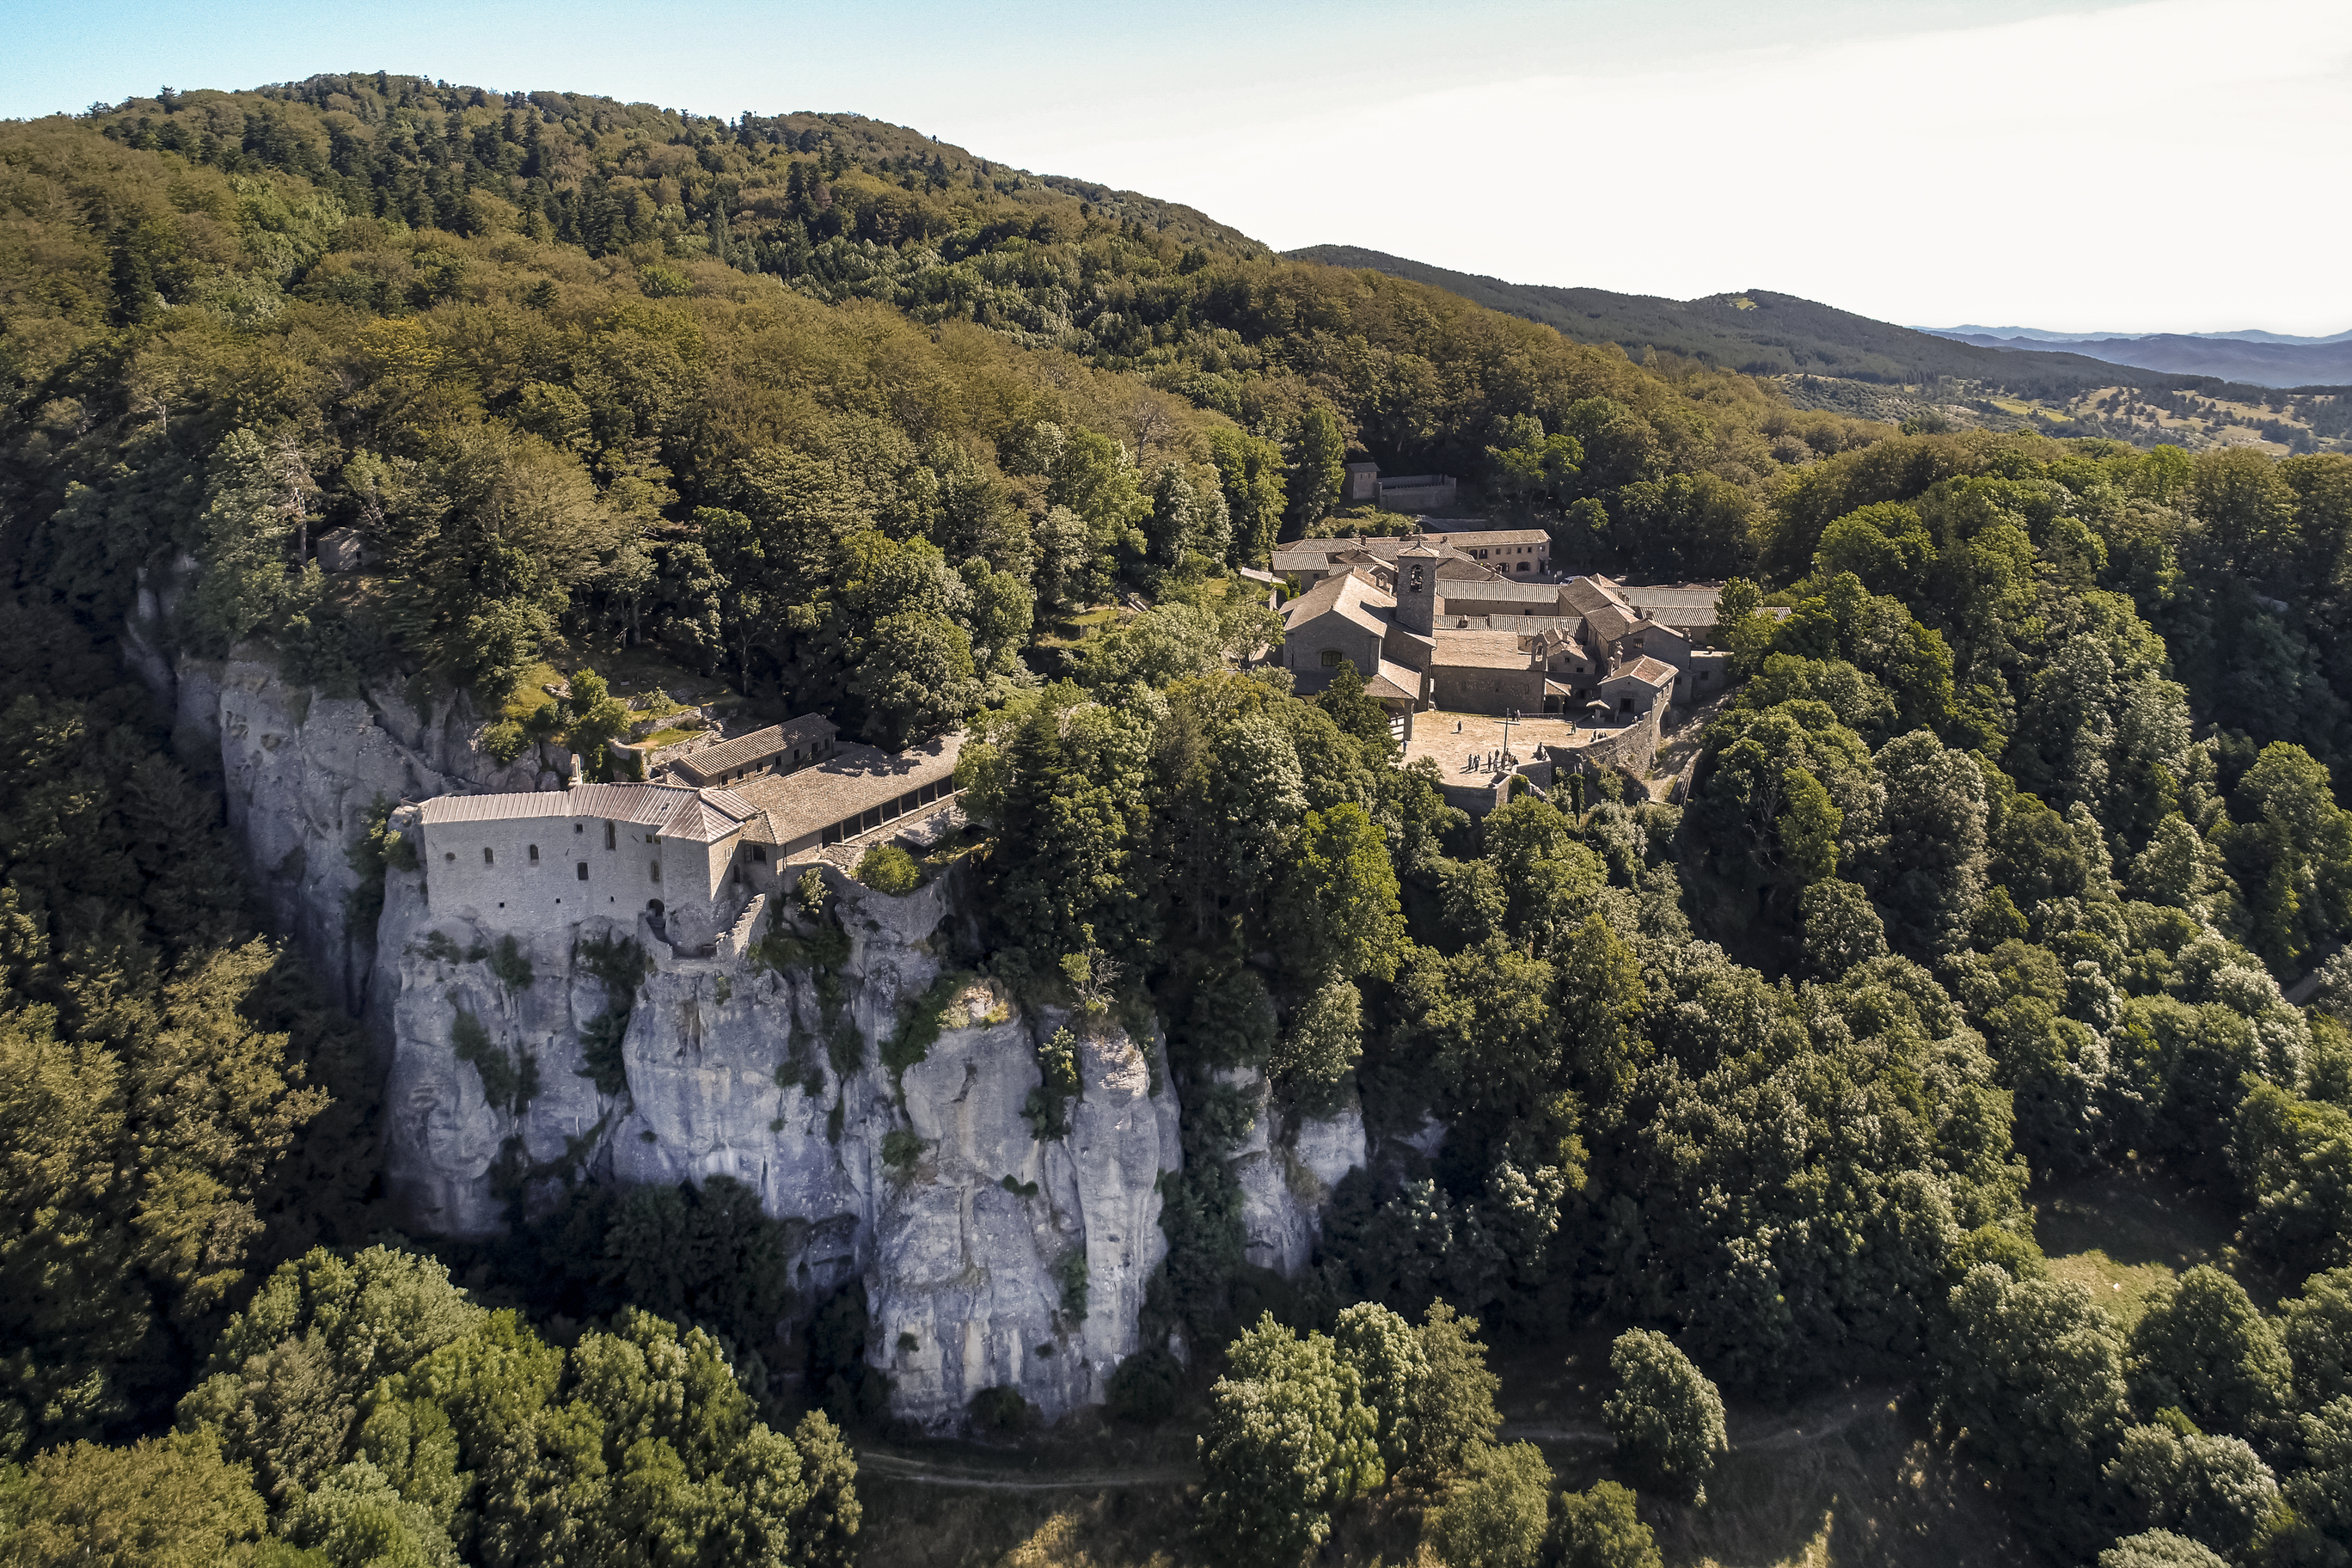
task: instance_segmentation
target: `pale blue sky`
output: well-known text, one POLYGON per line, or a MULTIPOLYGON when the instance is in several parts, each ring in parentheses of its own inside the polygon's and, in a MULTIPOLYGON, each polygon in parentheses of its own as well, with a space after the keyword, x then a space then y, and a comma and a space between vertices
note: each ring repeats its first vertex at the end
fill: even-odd
POLYGON ((0 115, 33 115, 172 87, 247 86, 341 68, 409 70, 476 86, 589 90, 709 113, 846 109, 910 125, 992 158, 1182 199, 1278 247, 1344 241, 1520 280, 1686 296, 1749 287, 1784 289, 1895 321, 2158 331, 2242 328, 2326 333, 2352 328, 2339 151, 2352 142, 2352 9, 2337 0, 2156 0, 2117 6, 2032 0, 1683 3, 1202 4, 1116 8, 1034 1, 995 7, 745 3, 321 5, 14 0, 0 76, 0 115))

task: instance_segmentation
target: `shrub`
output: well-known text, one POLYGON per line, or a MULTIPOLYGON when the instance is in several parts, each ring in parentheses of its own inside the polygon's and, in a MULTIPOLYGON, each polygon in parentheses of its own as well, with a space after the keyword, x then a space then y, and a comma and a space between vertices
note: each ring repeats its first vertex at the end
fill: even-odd
POLYGON ((927 1145, 918 1134, 908 1129, 895 1129, 885 1135, 881 1146, 881 1157, 886 1167, 901 1174, 909 1172, 920 1158, 927 1145))
POLYGON ((581 1048, 585 1068, 575 1075, 590 1078, 600 1094, 609 1096, 618 1095, 627 1083, 624 1048, 626 1029, 631 1015, 627 1009, 609 1009, 586 1024, 581 1030, 581 1048))
POLYGON ((1082 1092, 1076 1058, 1076 1038, 1066 1026, 1037 1047, 1036 1055, 1043 1082, 1028 1095, 1023 1112, 1034 1137, 1041 1142, 1066 1137, 1068 1131, 1067 1104, 1082 1092))
POLYGON ((512 763, 531 742, 521 724, 508 721, 488 726, 480 735, 479 749, 496 762, 503 765, 512 763))
POLYGON ((488 956, 487 963, 494 976, 511 990, 520 991, 530 988, 536 978, 529 956, 522 952, 515 938, 511 934, 501 936, 488 956))
POLYGON ((896 844, 884 843, 873 846, 860 858, 856 873, 860 881, 878 891, 892 896, 905 896, 922 885, 921 868, 908 851, 896 844))
POLYGON ((1088 1314, 1089 1266, 1083 1247, 1073 1247, 1063 1250, 1053 1266, 1052 1272, 1060 1288, 1060 1305, 1063 1314, 1073 1321, 1082 1321, 1088 1314))
POLYGON ((2164 1530, 2144 1531, 2118 1541, 2115 1545, 2099 1553, 2095 1568, 2227 1568, 2226 1561, 2198 1542, 2164 1530))
POLYGON ((1621 1335, 1612 1347, 1610 1366, 1620 1385, 1604 1405, 1604 1419, 1616 1438, 1620 1458, 1649 1486, 1660 1491, 1704 1502, 1706 1479, 1727 1445, 1722 1404, 1715 1387, 1669 1339, 1656 1331, 1635 1330, 1621 1335))
POLYGON ((1604 1479, 1582 1493, 1561 1493, 1546 1547, 1545 1560, 1558 1568, 1662 1568, 1652 1531, 1637 1516, 1634 1493, 1621 1485, 1604 1479))
POLYGON ((1028 1429, 1041 1419, 1041 1413, 1014 1389, 1006 1387, 992 1387, 980 1390, 970 1400, 969 1410, 973 1425, 982 1430, 1006 1435, 1015 1435, 1028 1429))
POLYGON ((487 1102, 495 1109, 517 1114, 535 1097, 539 1085, 536 1061, 527 1053, 520 1053, 520 1068, 504 1047, 494 1040, 478 1017, 461 1008, 457 1011, 452 1028, 451 1042, 455 1057, 474 1066, 480 1079, 487 1102))
POLYGON ((943 1012, 971 977, 961 972, 946 971, 938 975, 921 997, 918 998, 893 1034, 882 1042, 880 1052, 881 1062, 892 1074, 894 1085, 898 1085, 906 1069, 926 1059, 929 1047, 937 1041, 944 1027, 943 1012))
POLYGON ((1428 1534, 1449 1568, 1537 1568, 1546 1537, 1553 1478, 1538 1449, 1531 1442, 1503 1447, 1481 1445, 1470 1454, 1463 1476, 1429 1519, 1428 1534))
POLYGON ((1125 1359, 1114 1372, 1106 1384, 1107 1410, 1114 1418, 1140 1425, 1153 1425, 1168 1419, 1175 1411, 1185 1374, 1181 1364, 1166 1348, 1153 1344, 1125 1359))
POLYGON ((822 874, 814 868, 804 872, 794 886, 794 899, 803 912, 813 919, 822 915, 830 894, 822 874))

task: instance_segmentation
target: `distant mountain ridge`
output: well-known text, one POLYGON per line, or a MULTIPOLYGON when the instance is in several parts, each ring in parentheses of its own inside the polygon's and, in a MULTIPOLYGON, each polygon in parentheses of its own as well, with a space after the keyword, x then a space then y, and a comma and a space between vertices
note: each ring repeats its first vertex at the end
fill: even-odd
POLYGON ((2060 340, 2041 334, 2003 336, 1976 329, 1929 330, 1932 335, 2005 353, 2063 353, 2165 374, 2221 377, 2230 381, 2273 388, 2289 388, 2352 382, 2352 331, 2324 339, 2290 338, 2278 334, 2156 334, 2060 340))
POLYGON ((2080 353, 1993 348, 1878 321, 1794 296, 1757 289, 1683 300, 1591 289, 1521 284, 1456 272, 1359 247, 1323 244, 1284 253, 1293 258, 1376 271, 1441 288, 1493 309, 1550 325, 1576 342, 1615 343, 1632 353, 1647 346, 1744 373, 1763 375, 1812 374, 1882 384, 1911 384, 1944 378, 1989 382, 2036 396, 2065 397, 2114 383, 2110 362, 2080 353))
POLYGON ((1888 323, 1794 296, 1753 289, 1683 300, 1583 288, 1520 284, 1451 270, 1355 246, 1322 245, 1285 252, 1291 258, 1372 270, 1441 288, 1496 310, 1548 324, 1577 342, 1615 343, 1633 353, 1646 346, 1755 375, 1811 374, 1878 384, 1916 384, 1943 378, 1985 382, 2024 396, 2064 400, 2116 382, 2116 365, 2147 374, 2133 379, 2154 390, 2189 390, 2216 380, 2252 388, 2311 388, 2352 384, 2352 331, 2328 339, 2294 340, 2266 332, 2059 338, 2031 328, 1916 329, 1888 323))
POLYGON ((2136 340, 2160 336, 2298 345, 2323 345, 2352 341, 2352 330, 2326 336, 2300 336, 2254 329, 2166 334, 2117 331, 2061 331, 2016 326, 1996 327, 1975 324, 1963 324, 1948 328, 1919 326, 1914 330, 1965 340, 2000 339, 2029 340, 2037 344, 2103 342, 2116 339, 2136 340))

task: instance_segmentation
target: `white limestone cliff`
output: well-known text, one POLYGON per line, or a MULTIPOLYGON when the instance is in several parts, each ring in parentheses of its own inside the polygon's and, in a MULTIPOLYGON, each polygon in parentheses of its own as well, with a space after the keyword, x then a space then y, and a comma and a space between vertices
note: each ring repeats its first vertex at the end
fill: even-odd
MULTIPOLYGON (((873 1361, 893 1379, 893 1413, 938 1430, 956 1426, 977 1390, 1012 1385, 1052 1417, 1102 1396, 1104 1378, 1138 1343, 1145 1283, 1163 1258, 1159 1177, 1181 1165, 1177 1103, 1160 1040, 1077 1026, 1082 1087, 1065 1138, 1039 1142, 1021 1112, 1039 1078, 1034 1045, 1071 1019, 1028 1015, 982 986, 898 1085, 878 1063, 878 1047, 940 973, 932 941, 949 909, 944 883, 892 900, 827 871, 851 944, 843 1008, 858 1037, 864 1065, 841 1077, 827 1063, 824 1008, 808 976, 775 973, 722 946, 720 958, 680 961, 643 925, 598 922, 520 943, 530 983, 502 979, 483 958, 507 932, 430 921, 421 872, 393 870, 374 931, 351 917, 360 875, 349 859, 373 806, 452 793, 558 787, 557 758, 534 749, 502 765, 477 749, 485 721, 465 699, 425 693, 391 674, 341 700, 288 684, 266 652, 205 661, 169 651, 170 606, 142 591, 142 613, 126 626, 126 658, 172 711, 183 756, 219 755, 230 826, 254 896, 348 1009, 371 1022, 385 1072, 386 1181, 405 1222, 420 1234, 485 1237, 506 1225, 510 1178, 545 1202, 568 1172, 618 1184, 733 1175, 757 1189, 767 1213, 793 1223, 794 1285, 803 1309, 855 1277, 867 1287, 873 1361), (589 1077, 583 1041, 609 1005, 604 984, 575 953, 579 939, 629 936, 654 959, 621 1040, 614 1093, 589 1077), (454 1048, 460 1015, 536 1086, 520 1106, 489 1104, 480 1072, 454 1048), (882 1156, 893 1131, 919 1139, 919 1153, 894 1170, 882 1156)), ((1239 1154, 1251 1260, 1290 1273, 1308 1259, 1321 1196, 1362 1153, 1361 1122, 1349 1117, 1284 1130, 1267 1110, 1239 1154)))
POLYGON ((133 658, 134 668, 172 704, 180 747, 216 752, 221 763, 229 826, 241 852, 250 888, 274 928, 293 939, 348 1011, 363 1010, 376 950, 365 932, 348 930, 349 899, 361 879, 348 859, 372 806, 457 791, 524 790, 560 784, 533 748, 510 765, 499 765, 475 747, 483 721, 465 699, 415 695, 428 711, 420 715, 404 683, 388 682, 355 698, 332 698, 287 683, 267 654, 240 655, 218 662, 182 657, 166 670, 157 658, 133 658))
POLYGON ((1273 1103, 1269 1088, 1260 1073, 1249 1069, 1220 1075, 1224 1081, 1252 1095, 1256 1112, 1250 1129, 1231 1154, 1232 1166, 1242 1193, 1245 1261, 1290 1277, 1307 1267, 1320 1232, 1321 1211, 1334 1186, 1350 1170, 1366 1163, 1366 1133, 1360 1109, 1351 1105, 1328 1117, 1306 1117, 1286 1121, 1273 1103))
POLYGON ((580 936, 631 935, 653 959, 620 1046, 625 1082, 601 1093, 583 1058, 583 1035, 608 1005, 604 985, 577 957, 569 933, 519 943, 530 980, 466 953, 494 949, 500 932, 429 919, 420 872, 393 871, 378 931, 379 1024, 393 1044, 386 1099, 388 1187, 414 1226, 441 1235, 492 1235, 506 1223, 507 1181, 527 1172, 551 1184, 560 1167, 628 1184, 733 1176, 756 1189, 768 1213, 794 1222, 793 1285, 806 1305, 856 1276, 867 1286, 873 1363, 891 1377, 893 1414, 937 1430, 956 1426, 981 1388, 1014 1386, 1050 1418, 1102 1397, 1104 1379, 1139 1344, 1137 1321, 1146 1282, 1164 1256, 1158 1178, 1180 1163, 1176 1098, 1159 1062, 1160 1041, 1135 1041, 1115 1026, 1079 1030, 1081 1088, 1066 1137, 1040 1142, 1022 1111, 1039 1078, 1035 1044, 1068 1019, 1027 1016, 990 983, 973 982, 951 998, 940 1035, 895 1089, 878 1049, 940 973, 930 940, 948 911, 944 882, 894 899, 830 874, 850 948, 841 1006, 857 1032, 863 1064, 844 1078, 827 1065, 820 999, 807 975, 774 973, 746 958, 677 959, 646 930, 589 921, 580 936), (527 1054, 537 1089, 518 1110, 489 1105, 480 1073, 452 1045, 461 1010, 519 1066, 527 1054), (894 1168, 883 1157, 892 1133, 915 1154, 894 1168), (1085 1259, 1083 1316, 1072 1282, 1085 1259))

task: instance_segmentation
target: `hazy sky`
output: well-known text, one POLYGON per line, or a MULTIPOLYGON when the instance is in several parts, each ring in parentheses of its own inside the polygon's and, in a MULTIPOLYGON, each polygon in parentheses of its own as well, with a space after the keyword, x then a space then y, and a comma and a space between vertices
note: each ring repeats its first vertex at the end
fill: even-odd
POLYGON ((172 87, 246 86, 338 69, 402 69, 479 86, 587 90, 707 112, 850 110, 901 122, 1020 167, 1082 176, 1189 203, 1279 247, 1346 242, 1514 279, 1684 297, 1748 288, 1786 290, 1899 322, 2131 331, 2265 329, 2316 334, 2352 329, 2346 152, 2352 147, 2352 6, 2342 0, 2166 0, 2113 6, 2044 0, 1842 0, 1399 4, 1214 0, 1145 8, 1031 0, 988 8, 905 0, 890 6, 709 0, 351 6, 258 0, 13 0, 0 115, 33 115, 172 87))

